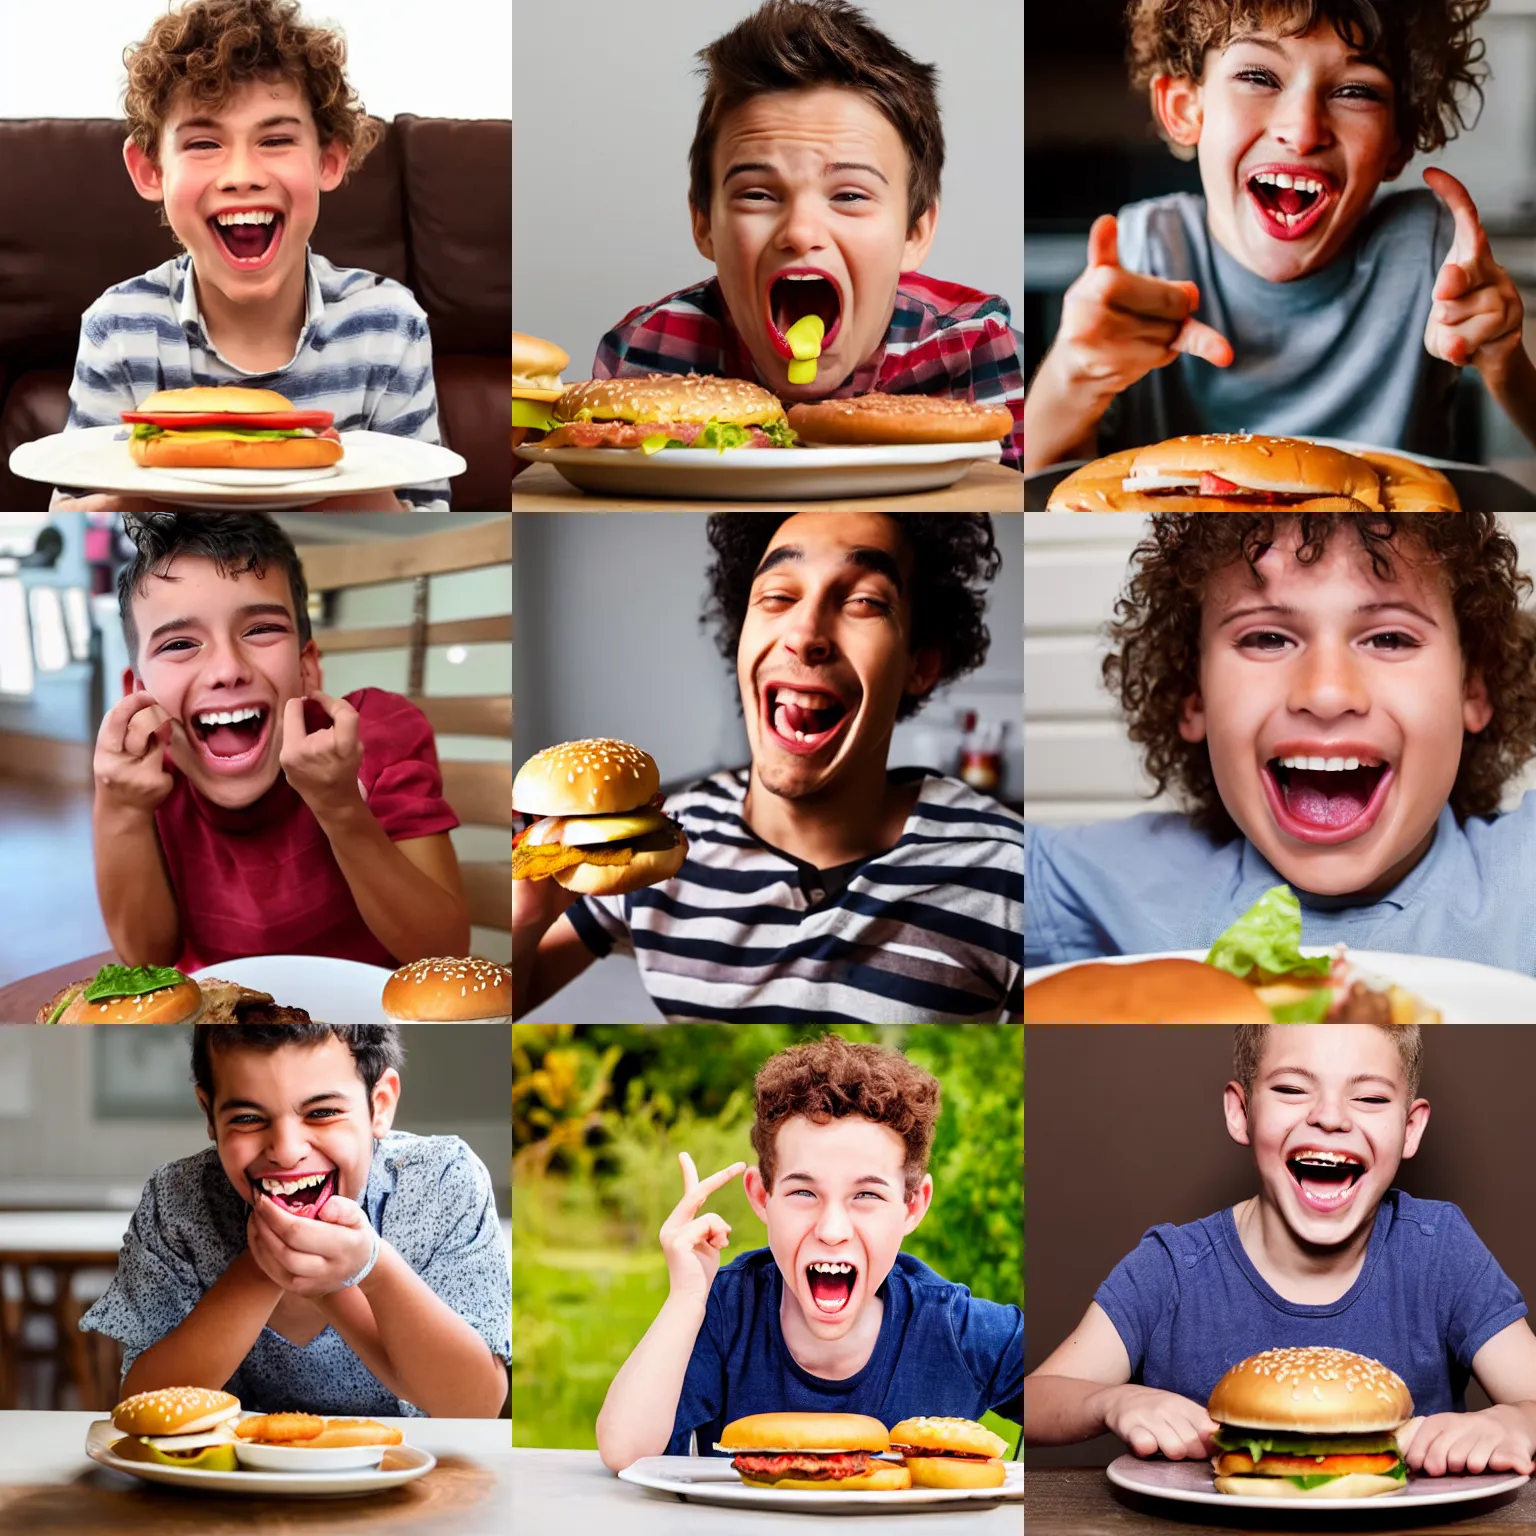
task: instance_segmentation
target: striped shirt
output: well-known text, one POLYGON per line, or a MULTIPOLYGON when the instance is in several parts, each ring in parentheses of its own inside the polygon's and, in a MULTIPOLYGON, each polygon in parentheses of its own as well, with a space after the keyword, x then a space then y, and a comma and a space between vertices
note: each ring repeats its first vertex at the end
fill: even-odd
MULTIPOLYGON (((276 389, 301 409, 331 410, 337 431, 368 430, 440 444, 429 329, 424 311, 404 285, 362 269, 340 268, 309 250, 307 254, 306 314, 293 358, 279 370, 254 374, 223 357, 207 336, 199 306, 188 252, 108 290, 84 313, 65 430, 120 424, 121 415, 160 390, 229 385, 276 389)), ((398 489, 395 494, 418 510, 449 510, 447 480, 398 489)))
POLYGON ((691 846, 675 878, 621 897, 585 897, 567 911, 575 930, 595 955, 633 954, 657 1008, 672 1021, 896 1023, 999 1019, 1022 1011, 1023 820, 960 781, 914 768, 891 773, 892 783, 921 781, 920 793, 896 846, 866 860, 842 891, 814 900, 795 860, 761 842, 743 818, 748 772, 724 770, 669 798, 665 810, 683 826, 691 846))
MULTIPOLYGON (((1010 310, 1002 298, 910 271, 902 274, 884 339, 841 385, 821 398, 838 399, 874 392, 930 395, 1009 407, 1016 425, 1003 448, 1003 464, 1022 470, 1024 392, 1020 343, 1010 325, 1010 310)), ((766 383, 732 320, 717 278, 636 308, 602 338, 592 368, 593 377, 694 373, 766 383)))

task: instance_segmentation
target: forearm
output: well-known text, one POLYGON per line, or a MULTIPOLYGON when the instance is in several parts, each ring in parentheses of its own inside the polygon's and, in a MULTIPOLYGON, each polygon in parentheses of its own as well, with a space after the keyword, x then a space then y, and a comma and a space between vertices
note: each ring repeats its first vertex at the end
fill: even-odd
POLYGON ((1522 345, 1512 353, 1509 365, 1501 374, 1485 375, 1484 381, 1490 393, 1509 419, 1529 442, 1536 446, 1536 367, 1522 345))
POLYGON ((642 1457, 666 1452, 688 1365, 705 1313, 705 1299, 680 1299, 669 1296, 659 1314, 612 1382, 597 1420, 596 1435, 602 1461, 615 1473, 642 1457))
POLYGON ((1025 1379, 1024 1402, 1024 1442, 1026 1446, 1071 1444, 1091 1439, 1106 1431, 1105 1400, 1108 1389, 1103 1383, 1063 1376, 1030 1375, 1025 1379))
POLYGON ((185 1320, 165 1338, 138 1357, 123 1383, 122 1396, 173 1386, 192 1385, 218 1390, 232 1377, 260 1335, 283 1293, 259 1268, 248 1250, 243 1250, 202 1297, 185 1320))
POLYGON ((466 955, 470 944, 469 922, 463 901, 419 869, 396 847, 360 797, 353 806, 317 815, 364 922, 381 945, 402 964, 425 957, 466 955))
POLYGON ((1110 404, 1083 385, 1072 384, 1062 378, 1053 353, 1048 353, 1037 372, 1026 396, 1024 418, 1025 455, 1023 468, 1026 475, 1062 461, 1093 457, 1097 450, 1097 426, 1110 404))
POLYGON ((118 954, 126 964, 173 966, 180 955, 181 941, 177 908, 152 812, 122 811, 103 805, 98 795, 93 812, 94 857, 98 898, 106 928, 118 954))

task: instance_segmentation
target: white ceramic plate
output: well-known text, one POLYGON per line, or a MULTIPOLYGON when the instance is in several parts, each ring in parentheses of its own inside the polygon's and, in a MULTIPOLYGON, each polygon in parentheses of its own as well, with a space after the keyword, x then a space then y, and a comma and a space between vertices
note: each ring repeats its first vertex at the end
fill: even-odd
POLYGON ((235 1446, 237 1460, 243 1468, 267 1472, 335 1473, 375 1468, 380 1465, 389 1447, 384 1445, 337 1447, 306 1449, 301 1445, 267 1444, 238 1440, 235 1446))
POLYGON ((228 482, 229 471, 216 471, 217 483, 189 479, 190 471, 146 468, 131 461, 123 427, 104 426, 56 434, 19 445, 10 455, 9 467, 16 476, 54 486, 151 498, 171 506, 236 506, 254 510, 294 508, 325 498, 368 493, 424 484, 464 473, 466 460, 446 448, 374 431, 341 432, 345 456, 322 481, 304 479, 315 471, 242 471, 258 478, 248 484, 228 482))
POLYGON ((323 956, 267 955, 213 963, 191 977, 211 976, 271 994, 278 1004, 306 1009, 315 1021, 350 1024, 389 1022, 382 1008, 382 990, 392 972, 382 967, 323 956))
MULTIPOLYGON (((1466 961, 1402 953, 1348 949, 1348 958, 1362 969, 1402 986, 1441 1012, 1445 1023, 1536 1023, 1536 979, 1520 973, 1466 961)), ((1106 963, 1119 964, 1165 958, 1204 960, 1207 949, 1105 957, 1106 963)), ((1025 969, 1024 985, 1068 968, 1069 963, 1025 969)), ((1307 954, 1329 954, 1331 950, 1308 946, 1302 951, 1307 954)))
POLYGON ((550 449, 537 445, 515 448, 516 455, 531 462, 551 464, 576 488, 608 494, 687 499, 752 500, 819 500, 913 493, 945 488, 957 482, 975 462, 1000 462, 1001 443, 809 448, 768 450, 664 450, 648 457, 639 449, 550 449))
POLYGON ((378 1468, 334 1472, 206 1471, 129 1461, 113 1455, 109 1446, 123 1435, 107 1418, 91 1424, 85 1445, 86 1454, 98 1464, 148 1482, 170 1485, 187 1491, 260 1497, 327 1497, 354 1496, 387 1490, 425 1475, 436 1466, 436 1457, 408 1443, 388 1448, 384 1463, 378 1468))
POLYGON ((848 1491, 754 1488, 743 1483, 727 1457, 662 1456, 643 1458, 619 1473, 620 1479, 651 1489, 676 1495, 687 1501, 810 1513, 859 1511, 864 1513, 897 1514, 964 1505, 994 1505, 1001 1501, 1023 1499, 1023 1463, 1005 1462, 1006 1480, 1001 1488, 978 1490, 913 1489, 902 1491, 848 1491))
POLYGON ((1179 1502, 1218 1505, 1231 1508, 1282 1510, 1300 1526, 1312 1512, 1347 1510, 1364 1514, 1390 1505, 1392 1509, 1459 1503, 1493 1496, 1518 1488, 1530 1480, 1528 1475, 1502 1473, 1434 1478, 1410 1474, 1403 1491, 1364 1500, 1312 1497, 1302 1501, 1279 1503, 1274 1500, 1217 1493, 1210 1462, 1146 1460, 1128 1454, 1118 1457, 1106 1470, 1111 1482, 1130 1491, 1179 1502))
POLYGON ((270 489, 276 479, 284 486, 304 484, 336 477, 342 470, 341 462, 333 465, 307 468, 296 468, 280 471, 233 467, 211 468, 158 468, 156 473, 200 485, 232 487, 258 487, 270 489))

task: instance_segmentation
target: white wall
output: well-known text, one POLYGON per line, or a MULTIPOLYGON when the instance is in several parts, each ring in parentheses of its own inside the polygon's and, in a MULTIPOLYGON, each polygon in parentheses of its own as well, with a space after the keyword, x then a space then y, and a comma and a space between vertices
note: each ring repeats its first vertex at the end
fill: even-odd
MULTIPOLYGON (((304 0, 305 19, 342 28, 348 44, 348 78, 370 112, 386 120, 403 113, 440 117, 511 118, 511 12, 504 0, 304 0)), ((126 80, 122 50, 143 38, 157 16, 176 7, 165 0, 0 0, 0 117, 117 117, 126 80)))

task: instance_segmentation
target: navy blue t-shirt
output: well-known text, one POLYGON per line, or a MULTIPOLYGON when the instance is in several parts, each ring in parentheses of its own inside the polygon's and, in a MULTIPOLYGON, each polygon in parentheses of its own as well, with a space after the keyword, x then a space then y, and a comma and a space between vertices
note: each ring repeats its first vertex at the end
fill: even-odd
POLYGON ((870 1415, 890 1428, 905 1418, 921 1415, 979 1418, 989 1409, 1021 1422, 1024 1363, 1022 1309, 972 1297, 966 1286, 951 1282, 903 1252, 877 1293, 885 1304, 880 1331, 872 1357, 855 1376, 833 1382, 804 1371, 792 1357, 781 1332, 782 1277, 769 1248, 747 1252, 717 1273, 685 1377, 667 1455, 688 1455, 691 1435, 697 1430, 699 1454, 711 1455, 724 1425, 744 1416, 772 1411, 837 1412, 870 1415))
POLYGON ((1361 1272, 1346 1294, 1328 1305, 1304 1305, 1285 1300, 1265 1282, 1242 1247, 1231 1208, 1184 1226, 1166 1224, 1150 1229, 1101 1286, 1094 1298, 1114 1323, 1130 1358, 1133 1381, 1205 1403, 1219 1378, 1235 1363, 1270 1348, 1331 1345, 1383 1361, 1408 1383, 1417 1415, 1462 1410, 1472 1359, 1485 1342, 1528 1312, 1522 1296, 1456 1206, 1391 1190, 1378 1209, 1361 1272))

